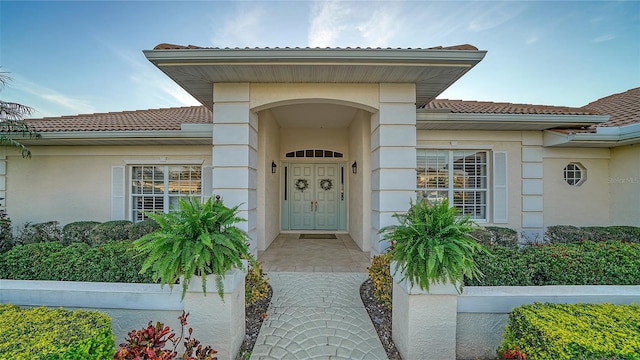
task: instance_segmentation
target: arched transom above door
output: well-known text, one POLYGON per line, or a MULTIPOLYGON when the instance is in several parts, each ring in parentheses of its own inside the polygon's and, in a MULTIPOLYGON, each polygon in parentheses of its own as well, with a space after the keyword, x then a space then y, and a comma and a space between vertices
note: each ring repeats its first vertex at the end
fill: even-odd
POLYGON ((343 158, 343 153, 335 151, 319 149, 304 149, 288 152, 285 155, 286 158, 343 158))

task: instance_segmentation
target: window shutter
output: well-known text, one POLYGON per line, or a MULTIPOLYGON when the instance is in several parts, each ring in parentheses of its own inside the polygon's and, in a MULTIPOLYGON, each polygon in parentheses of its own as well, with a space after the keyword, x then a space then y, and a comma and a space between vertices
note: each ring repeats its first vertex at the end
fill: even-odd
POLYGON ((493 152, 493 217, 493 223, 508 223, 508 202, 507 179, 507 153, 503 151, 493 152))
POLYGON ((111 220, 126 220, 125 211, 125 166, 113 166, 111 169, 111 220))
POLYGON ((205 201, 212 196, 213 178, 213 166, 202 166, 202 194, 205 201))

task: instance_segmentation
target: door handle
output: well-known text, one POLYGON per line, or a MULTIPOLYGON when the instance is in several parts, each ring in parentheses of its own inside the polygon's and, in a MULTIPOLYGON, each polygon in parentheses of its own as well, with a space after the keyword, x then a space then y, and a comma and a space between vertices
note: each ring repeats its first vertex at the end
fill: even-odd
POLYGON ((312 200, 311 203, 310 211, 314 211, 314 207, 313 209, 314 205, 312 200))
POLYGON ((318 207, 318 201, 316 201, 315 204, 315 211, 317 211, 318 207))

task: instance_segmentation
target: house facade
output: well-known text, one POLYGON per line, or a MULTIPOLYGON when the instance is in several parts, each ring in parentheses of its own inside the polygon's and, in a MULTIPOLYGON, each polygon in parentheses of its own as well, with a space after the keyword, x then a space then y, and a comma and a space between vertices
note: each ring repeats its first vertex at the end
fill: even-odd
POLYGON ((183 196, 220 196, 227 205, 240 205, 241 216, 248 220, 240 226, 250 235, 252 252, 266 249, 280 232, 348 232, 362 250, 376 255, 389 246, 380 240, 379 228, 395 223, 394 214, 408 209, 411 200, 421 197, 433 202, 445 198, 480 224, 511 227, 531 241, 541 237, 547 226, 561 224, 578 225, 640 225, 640 88, 600 100, 581 108, 434 99, 484 58, 485 53, 470 45, 425 49, 312 49, 308 48, 224 49, 163 44, 143 53, 156 66, 198 100, 203 106, 74 116, 28 120, 44 136, 37 140, 25 140, 34 156, 26 161, 11 149, 1 149, 0 170, 2 204, 15 224, 56 220, 63 224, 83 220, 142 220, 146 211, 167 211, 183 196))

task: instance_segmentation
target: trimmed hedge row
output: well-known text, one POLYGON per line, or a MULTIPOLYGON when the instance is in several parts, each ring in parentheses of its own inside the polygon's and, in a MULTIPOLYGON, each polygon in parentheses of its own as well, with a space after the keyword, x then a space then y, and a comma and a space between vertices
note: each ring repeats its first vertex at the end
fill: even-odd
POLYGON ((599 242, 586 241, 578 244, 552 244, 532 245, 517 249, 494 245, 488 247, 489 254, 478 253, 475 259, 485 276, 471 280, 465 277, 465 286, 529 286, 552 285, 636 285, 640 284, 640 244, 615 241, 599 242))
POLYGON ((596 226, 588 227, 578 227, 566 225, 557 225, 548 227, 544 235, 544 240, 549 243, 578 243, 584 241, 592 241, 596 242, 611 241, 622 241, 640 243, 640 227, 626 226, 616 226, 600 227, 596 226))
POLYGON ((640 305, 584 304, 549 304, 535 303, 513 309, 509 316, 502 344, 498 350, 499 355, 515 351, 526 354, 526 359, 532 360, 543 359, 640 359, 640 305))
POLYGON ((149 283, 153 282, 150 274, 139 274, 144 258, 137 256, 137 252, 133 248, 131 241, 111 241, 95 247, 91 247, 84 243, 75 243, 65 246, 58 242, 48 242, 16 246, 4 254, 0 254, 0 279, 26 280, 80 281, 99 282, 149 283))
POLYGON ((0 253, 8 251, 12 246, 46 242, 59 242, 65 245, 76 243, 85 243, 92 246, 103 244, 109 241, 130 240, 135 240, 155 230, 159 227, 157 223, 151 219, 135 223, 125 220, 110 221, 102 223, 94 221, 81 221, 70 223, 61 228, 59 222, 53 221, 42 223, 25 223, 16 236, 11 235, 10 219, 3 219, 0 212, 0 253))
POLYGON ((50 360, 87 359, 108 359, 113 358, 115 346, 111 328, 111 319, 103 313, 78 310, 73 312, 62 309, 49 309, 42 307, 27 309, 23 309, 11 304, 0 304, 0 340, 0 359, 32 360, 43 359, 50 360))

